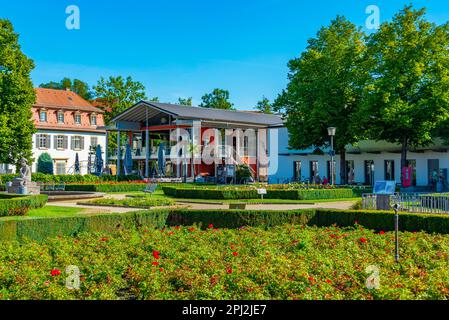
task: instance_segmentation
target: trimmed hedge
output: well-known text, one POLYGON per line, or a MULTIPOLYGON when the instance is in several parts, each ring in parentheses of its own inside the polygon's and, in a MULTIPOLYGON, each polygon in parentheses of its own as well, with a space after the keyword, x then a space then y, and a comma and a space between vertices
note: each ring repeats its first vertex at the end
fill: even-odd
POLYGON ((142 183, 124 183, 110 184, 104 183, 106 184, 70 184, 65 186, 65 191, 78 191, 101 192, 127 192, 142 191, 146 188, 146 184, 142 183))
MULTIPOLYGON (((323 227, 334 225, 341 227, 354 226, 356 222, 361 226, 378 231, 392 231, 394 227, 394 212, 380 211, 363 211, 347 210, 313 209, 282 211, 207 210, 161 209, 159 210, 144 211, 116 214, 101 214, 90 216, 47 218, 35 218, 23 220, 0 220, 0 240, 21 240, 28 238, 39 241, 49 237, 60 236, 74 236, 82 232, 111 231, 134 228, 161 228, 165 226, 183 225, 187 226, 196 225, 206 229, 209 225, 220 228, 237 228, 247 226, 256 226, 266 228, 284 224, 305 225, 312 225, 323 227)), ((449 234, 449 216, 443 215, 400 213, 399 226, 401 231, 424 231, 428 233, 434 233, 449 234)))
MULTIPOLYGON (((213 189, 207 188, 188 188, 172 186, 162 186, 165 195, 177 198, 198 199, 259 199, 261 198, 256 189, 245 189, 217 188, 213 189)), ((280 189, 267 189, 267 194, 264 195, 264 199, 277 199, 300 200, 336 199, 349 198, 357 197, 357 193, 352 189, 334 188, 336 189, 288 189, 284 190, 280 189)))
MULTIPOLYGON (((87 174, 88 175, 53 175, 41 173, 32 173, 32 180, 37 182, 50 183, 88 183, 103 182, 107 182, 116 181, 114 182, 138 181, 142 179, 139 175, 119 175, 121 176, 105 175, 99 176, 87 174)), ((14 178, 20 176, 17 174, 0 174, 0 180, 4 183, 12 181, 14 178)))
POLYGON ((22 216, 27 214, 29 210, 43 207, 46 203, 48 199, 48 195, 34 195, 26 196, 10 195, 6 195, 2 194, 0 197, 0 216, 22 216))

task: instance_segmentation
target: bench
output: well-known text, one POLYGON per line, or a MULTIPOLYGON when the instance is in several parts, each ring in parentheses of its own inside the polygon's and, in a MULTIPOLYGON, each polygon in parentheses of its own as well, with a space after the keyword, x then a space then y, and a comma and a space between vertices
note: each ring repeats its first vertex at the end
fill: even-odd
POLYGON ((246 209, 246 203, 230 203, 229 205, 229 209, 233 209, 244 210, 246 209))
POLYGON ((142 191, 145 193, 149 193, 150 195, 154 193, 156 190, 158 186, 157 184, 148 184, 147 188, 142 191))

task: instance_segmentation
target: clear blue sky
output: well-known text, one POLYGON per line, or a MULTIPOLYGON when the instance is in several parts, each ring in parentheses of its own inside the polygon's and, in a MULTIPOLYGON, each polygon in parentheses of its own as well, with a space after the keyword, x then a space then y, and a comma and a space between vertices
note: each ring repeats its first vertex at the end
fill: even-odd
POLYGON ((389 19, 406 4, 412 3, 417 7, 427 6, 429 19, 440 24, 449 20, 449 4, 447 0, 417 0, 413 1, 393 0, 209 0, 140 0, 114 1, 58 0, 22 1, 0 0, 0 17, 10 19, 20 36, 20 42, 25 53, 35 61, 36 68, 31 75, 36 86, 43 82, 58 81, 64 77, 78 78, 92 85, 102 76, 117 75, 130 76, 146 85, 148 97, 157 96, 163 102, 175 102, 178 97, 193 97, 194 103, 199 103, 202 95, 217 87, 229 90, 232 102, 240 109, 251 109, 263 95, 272 100, 286 86, 287 62, 304 50, 308 38, 313 37, 322 25, 326 25, 338 14, 344 15, 353 22, 364 27, 367 16, 365 12, 366 6, 374 4, 380 8, 381 22, 389 19), (66 7, 73 4, 79 6, 81 13, 81 29, 69 31, 65 28, 66 7))

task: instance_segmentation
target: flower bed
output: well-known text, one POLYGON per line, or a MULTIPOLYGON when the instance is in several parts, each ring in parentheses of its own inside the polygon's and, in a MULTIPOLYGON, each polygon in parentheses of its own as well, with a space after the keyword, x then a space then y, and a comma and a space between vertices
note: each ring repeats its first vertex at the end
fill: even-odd
POLYGON ((96 205, 103 206, 131 207, 138 208, 143 208, 165 206, 171 206, 175 204, 175 201, 169 198, 156 198, 149 196, 142 197, 130 198, 122 199, 106 198, 91 200, 93 201, 83 202, 82 204, 96 205))
POLYGON ((25 196, 4 194, 0 194, 0 216, 22 216, 27 214, 29 210, 43 207, 46 203, 49 198, 45 195, 35 195, 25 196))
POLYGON ((20 243, 0 243, 0 299, 222 299, 394 299, 449 299, 449 236, 433 235, 422 233, 401 233, 401 264, 395 264, 393 260, 394 245, 392 233, 374 232, 358 227, 348 229, 304 227, 285 225, 266 230, 260 228, 218 229, 213 226, 201 231, 195 227, 175 227, 162 230, 147 230, 101 234, 82 234, 76 237, 60 237, 49 239, 43 244, 31 241, 20 243), (69 290, 66 286, 66 269, 68 265, 76 266, 79 270, 80 290, 69 290), (370 269, 377 268, 380 272, 380 285, 378 289, 367 289, 367 282, 370 269))
MULTIPOLYGON (((164 193, 168 196, 177 198, 198 199, 260 199, 261 197, 258 193, 256 188, 247 186, 217 187, 201 187, 167 186, 162 186, 164 193)), ((333 199, 352 198, 360 195, 351 188, 333 188, 327 189, 323 188, 315 189, 288 189, 272 188, 268 186, 266 195, 264 195, 264 199, 279 199, 302 200, 333 199)))

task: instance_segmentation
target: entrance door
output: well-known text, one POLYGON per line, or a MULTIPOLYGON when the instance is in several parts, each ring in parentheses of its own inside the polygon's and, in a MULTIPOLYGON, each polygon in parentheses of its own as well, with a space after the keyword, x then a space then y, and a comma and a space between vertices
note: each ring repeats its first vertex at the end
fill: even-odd
POLYGON ((439 174, 439 159, 428 159, 428 184, 431 185, 432 183, 432 176, 434 171, 436 170, 437 174, 439 174))

